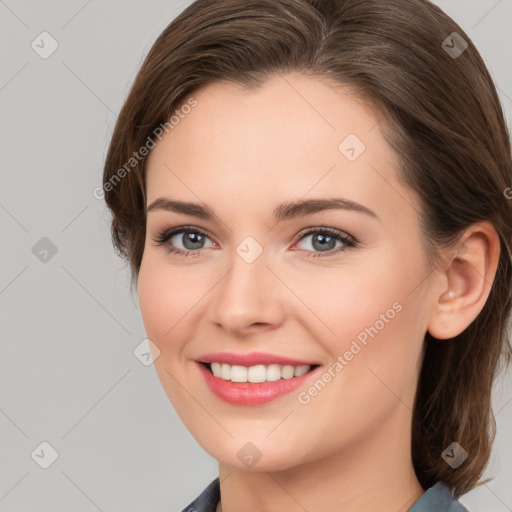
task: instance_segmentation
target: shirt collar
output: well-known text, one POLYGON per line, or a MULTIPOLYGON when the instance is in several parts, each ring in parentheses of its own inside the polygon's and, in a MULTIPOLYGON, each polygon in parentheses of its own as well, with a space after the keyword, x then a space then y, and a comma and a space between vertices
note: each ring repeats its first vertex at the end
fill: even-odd
MULTIPOLYGON (((409 510, 408 512, 469 512, 457 500, 452 497, 448 487, 441 482, 437 482, 436 484, 429 488, 409 510)), ((182 512, 216 512, 216 508, 220 499, 220 484, 218 476, 204 490, 189 506, 185 508, 182 512)))

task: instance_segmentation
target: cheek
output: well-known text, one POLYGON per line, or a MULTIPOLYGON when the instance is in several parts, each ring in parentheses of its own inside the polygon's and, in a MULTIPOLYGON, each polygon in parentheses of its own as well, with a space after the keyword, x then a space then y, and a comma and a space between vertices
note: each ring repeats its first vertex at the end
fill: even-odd
POLYGON ((194 301, 193 295, 197 295, 197 288, 185 284, 182 272, 165 267, 156 257, 148 256, 141 264, 138 282, 138 294, 141 313, 147 336, 163 351, 173 350, 177 348, 175 341, 180 339, 179 333, 185 323, 182 319, 186 319, 186 315, 194 301))
POLYGON ((183 395, 181 386, 177 385, 176 380, 182 383, 184 370, 182 354, 190 335, 186 330, 188 315, 192 304, 197 303, 197 298, 187 296, 193 293, 190 286, 184 286, 184 277, 180 271, 169 268, 159 260, 158 255, 150 254, 145 254, 140 268, 138 282, 138 294, 141 313, 147 337, 158 347, 159 353, 153 364, 164 389, 171 402, 177 410, 183 410, 187 403, 187 397, 183 395))
POLYGON ((162 349, 161 343, 165 329, 165 320, 167 316, 167 311, 172 311, 172 304, 168 304, 169 296, 165 292, 165 285, 159 277, 160 273, 147 258, 143 260, 139 273, 138 284, 138 293, 140 309, 146 332, 149 338, 162 349))
POLYGON ((345 326, 339 324, 339 328, 343 333, 336 345, 331 347, 331 351, 337 356, 341 356, 338 376, 332 390, 334 395, 343 397, 345 411, 351 411, 354 417, 378 420, 382 418, 397 406, 412 410, 424 337, 423 322, 419 303, 412 295, 407 297, 408 287, 405 291, 388 294, 375 301, 361 313, 356 307, 351 308, 353 319, 345 326))
POLYGON ((418 283, 421 272, 418 265, 404 267, 399 257, 391 252, 380 251, 378 255, 370 261, 361 261, 356 264, 347 258, 347 263, 338 268, 320 267, 314 268, 297 275, 297 269, 292 270, 282 267, 280 271, 283 281, 293 283, 293 292, 302 304, 291 300, 305 313, 298 318, 310 329, 314 329, 318 340, 330 345, 330 352, 338 352, 361 332, 364 339, 364 329, 375 325, 380 332, 398 317, 397 310, 405 307, 415 296, 408 294, 418 283))
POLYGON ((390 251, 387 255, 383 253, 370 264, 340 269, 339 279, 334 278, 332 269, 312 274, 307 279, 295 281, 294 292, 307 303, 308 308, 301 320, 308 330, 314 333, 315 338, 336 360, 340 355, 343 368, 337 367, 335 382, 344 390, 343 396, 350 389, 348 396, 358 397, 376 394, 392 394, 386 386, 401 395, 414 382, 424 336, 426 318, 419 284, 425 276, 422 260, 412 258, 405 265, 400 256, 390 251))
POLYGON ((190 318, 189 313, 193 313, 202 305, 201 300, 205 296, 215 277, 211 275, 211 270, 203 266, 189 263, 177 264, 179 257, 173 256, 163 247, 151 247, 147 239, 138 278, 138 292, 139 302, 144 323, 148 330, 152 332, 156 339, 163 341, 172 339, 174 332, 188 322, 190 318))

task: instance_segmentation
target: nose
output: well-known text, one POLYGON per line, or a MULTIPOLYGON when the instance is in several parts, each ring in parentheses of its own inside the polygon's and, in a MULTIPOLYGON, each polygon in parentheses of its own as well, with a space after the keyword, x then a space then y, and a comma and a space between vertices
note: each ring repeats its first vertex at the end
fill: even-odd
POLYGON ((283 323, 285 316, 286 300, 284 288, 272 270, 272 264, 268 259, 265 249, 254 261, 246 260, 234 251, 229 263, 230 267, 212 291, 209 314, 212 320, 217 327, 234 336, 243 336, 258 331, 274 329, 283 323))

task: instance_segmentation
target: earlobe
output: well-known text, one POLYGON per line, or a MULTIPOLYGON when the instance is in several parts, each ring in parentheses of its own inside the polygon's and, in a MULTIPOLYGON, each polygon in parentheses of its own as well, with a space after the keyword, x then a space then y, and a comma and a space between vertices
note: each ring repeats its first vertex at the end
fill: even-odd
POLYGON ((483 308, 488 298, 495 276, 499 260, 500 248, 499 238, 493 226, 486 221, 473 225, 467 229, 456 245, 445 265, 445 269, 441 275, 443 284, 441 292, 437 291, 434 300, 432 312, 427 330, 434 337, 438 339, 447 339, 455 337, 465 330, 477 317, 483 308))

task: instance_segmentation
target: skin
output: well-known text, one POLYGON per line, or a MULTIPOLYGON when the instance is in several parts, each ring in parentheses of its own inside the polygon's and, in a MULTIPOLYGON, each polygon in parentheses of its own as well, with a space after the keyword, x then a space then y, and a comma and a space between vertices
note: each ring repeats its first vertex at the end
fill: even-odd
MULTIPOLYGON (((410 425, 425 332, 444 339, 457 335, 475 319, 485 303, 496 269, 500 247, 494 228, 485 222, 472 227, 433 271, 424 249, 418 218, 420 206, 417 196, 397 181, 397 162, 379 130, 378 119, 368 106, 342 87, 335 90, 319 80, 293 73, 269 78, 258 90, 247 91, 232 83, 216 83, 193 93, 198 105, 158 143, 147 161, 147 206, 160 197, 209 205, 217 215, 212 221, 164 210, 148 211, 146 243, 138 281, 139 302, 147 335, 161 352, 154 363, 163 387, 181 419, 200 445, 219 462, 222 501, 217 510, 298 511, 338 510, 395 512, 407 510, 423 493, 410 461, 410 425), (328 370, 336 356, 345 354, 358 334, 373 324, 397 302, 402 308, 308 404, 300 404, 295 391, 262 406, 246 407, 224 403, 207 389, 195 360, 207 352, 267 352, 317 362, 328 370), (343 197, 373 210, 379 219, 354 211, 330 209, 275 223, 271 213, 281 203, 294 200, 343 197), (154 240, 162 230, 187 225, 210 233, 200 250, 187 255, 168 253, 171 242, 159 247, 154 240), (306 228, 332 227, 356 239, 359 245, 334 254, 341 242, 328 254, 312 243, 319 238, 313 234, 298 240, 306 228), (348 134, 355 134, 367 148, 355 161, 349 161, 337 148, 348 134), (253 263, 247 263, 235 250, 247 236, 252 236, 264 251, 253 263), (236 455, 248 441, 257 447, 262 456, 250 469, 236 455)), ((172 237, 175 248, 185 250, 182 234, 172 237)))

